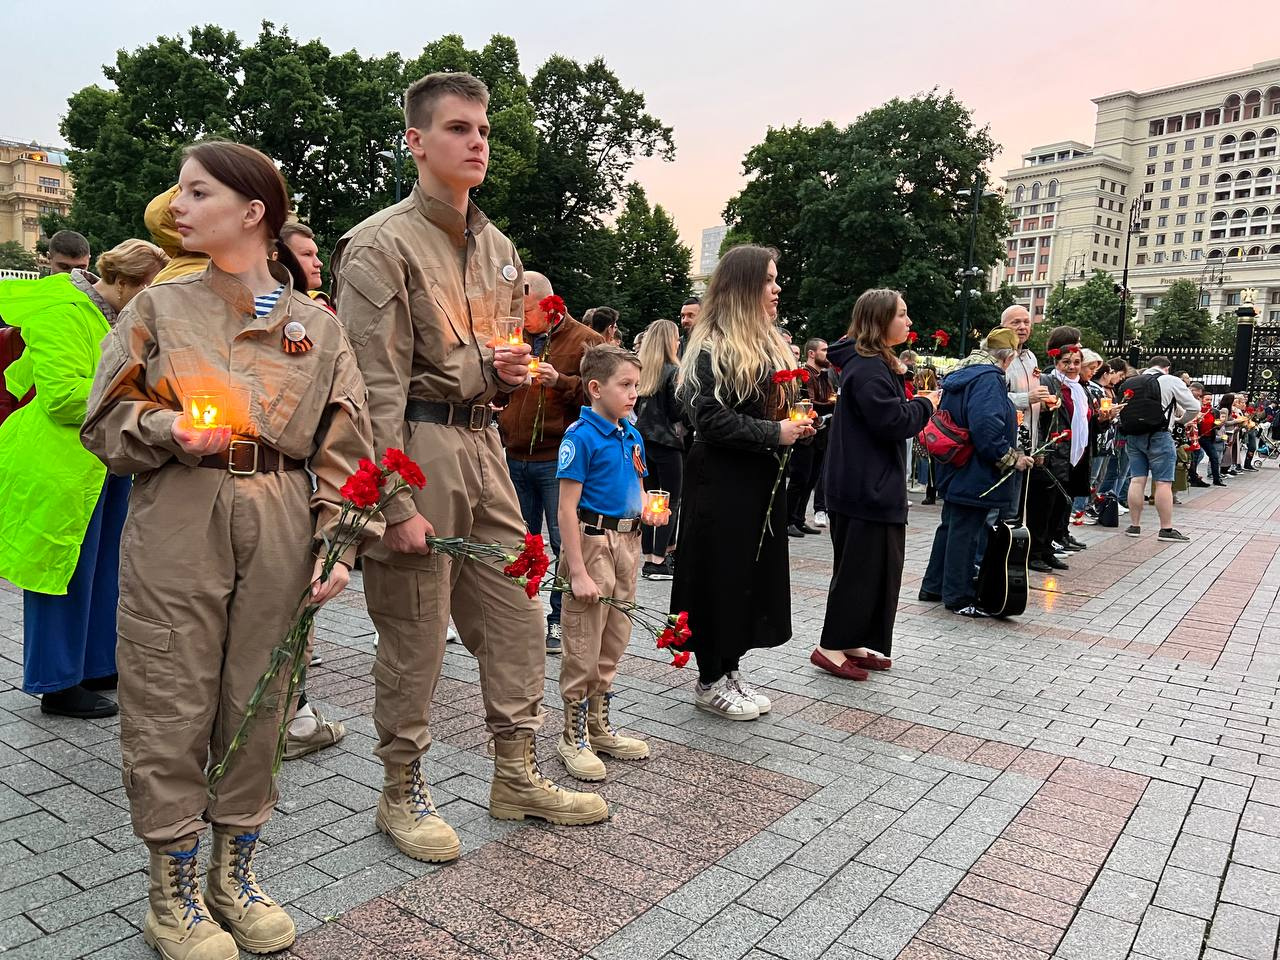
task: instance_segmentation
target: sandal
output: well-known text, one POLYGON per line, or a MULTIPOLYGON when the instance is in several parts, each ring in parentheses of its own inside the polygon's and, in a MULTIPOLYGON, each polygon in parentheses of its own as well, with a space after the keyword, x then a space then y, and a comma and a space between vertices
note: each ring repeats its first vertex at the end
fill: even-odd
POLYGON ((846 653, 846 658, 857 666, 866 670, 871 670, 882 671, 890 669, 892 665, 891 658, 881 656, 877 654, 872 653, 864 656, 851 656, 846 653))
POLYGON ((838 677, 851 680, 866 680, 869 676, 868 672, 849 659, 838 665, 834 664, 816 648, 810 655, 810 663, 838 677))

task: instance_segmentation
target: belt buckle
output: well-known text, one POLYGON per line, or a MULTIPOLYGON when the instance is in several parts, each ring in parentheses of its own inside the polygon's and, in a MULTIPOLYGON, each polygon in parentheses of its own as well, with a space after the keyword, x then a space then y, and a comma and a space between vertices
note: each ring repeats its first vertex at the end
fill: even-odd
POLYGON ((631 532, 635 529, 636 521, 634 518, 622 518, 618 520, 617 531, 621 533, 627 533, 631 532))
POLYGON ((487 427, 489 416, 489 409, 487 405, 481 404, 477 404, 470 408, 468 427, 471 431, 478 432, 483 431, 487 427))
POLYGON ((260 446, 257 442, 250 440, 232 440, 228 449, 228 473, 237 476, 252 476, 258 471, 260 446), (251 466, 247 469, 239 469, 236 465, 236 451, 237 445, 251 448, 253 452, 251 466))

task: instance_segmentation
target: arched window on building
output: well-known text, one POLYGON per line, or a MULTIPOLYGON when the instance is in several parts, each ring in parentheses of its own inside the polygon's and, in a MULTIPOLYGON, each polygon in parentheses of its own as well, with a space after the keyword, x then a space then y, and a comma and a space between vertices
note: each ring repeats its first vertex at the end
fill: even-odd
POLYGON ((1032 184, 1030 198, 1033 202, 1040 199, 1041 191, 1041 185, 1038 181, 1032 184))
POLYGON ((1227 97, 1224 103, 1223 110, 1223 123, 1229 123, 1238 122, 1241 118, 1241 98, 1239 94, 1232 94, 1227 97))
POLYGON ((1253 90, 1248 93, 1244 100, 1244 106, 1243 119, 1253 119, 1258 118, 1261 114, 1261 108, 1262 96, 1261 91, 1253 90))
POLYGON ((1051 180, 1048 185, 1047 190, 1047 198, 1053 198, 1058 195, 1059 183, 1057 180, 1051 180))
POLYGON ((1019 185, 1015 191, 1015 202, 1020 203, 1024 202, 1025 196, 1025 189, 1023 185, 1019 185))

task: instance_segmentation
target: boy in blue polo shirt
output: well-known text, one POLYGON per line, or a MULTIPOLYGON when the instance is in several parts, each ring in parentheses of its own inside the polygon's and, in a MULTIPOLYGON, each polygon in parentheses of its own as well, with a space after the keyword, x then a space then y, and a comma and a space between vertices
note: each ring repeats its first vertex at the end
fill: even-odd
POLYGON ((606 767, 597 754, 602 753, 621 759, 643 759, 650 753, 645 741, 620 735, 609 723, 609 702, 618 664, 631 636, 631 622, 623 612, 597 602, 603 594, 625 601, 634 600, 640 557, 640 523, 665 524, 668 516, 654 517, 647 512, 640 479, 646 475, 643 440, 628 417, 636 402, 641 365, 634 353, 612 345, 598 345, 585 350, 579 372, 590 402, 566 432, 558 453, 559 515, 562 543, 561 563, 567 565, 573 594, 564 598, 562 615, 563 645, 560 685, 564 706, 564 731, 557 749, 569 773, 580 780, 597 781, 605 778, 606 767))

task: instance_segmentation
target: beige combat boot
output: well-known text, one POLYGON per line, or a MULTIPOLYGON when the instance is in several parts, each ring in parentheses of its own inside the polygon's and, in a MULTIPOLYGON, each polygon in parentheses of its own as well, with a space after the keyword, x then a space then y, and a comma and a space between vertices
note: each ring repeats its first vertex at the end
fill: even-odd
POLYGON ((241 831, 214 825, 206 895, 211 914, 230 931, 239 947, 248 952, 262 954, 283 950, 293 944, 296 934, 295 924, 289 914, 262 891, 252 870, 252 860, 259 835, 258 831, 241 831))
POLYGON ((541 775, 534 752, 533 734, 521 734, 509 738, 499 737, 494 738, 495 770, 491 787, 490 812, 495 819, 522 820, 526 817, 534 817, 562 825, 580 825, 600 822, 609 816, 608 806, 602 797, 588 792, 573 792, 562 789, 541 775))
POLYGON ((639 739, 622 735, 610 724, 610 702, 614 695, 611 690, 601 695, 590 697, 588 701, 588 717, 587 722, 588 738, 591 746, 596 753, 603 753, 618 759, 629 760, 637 760, 647 758, 650 752, 647 743, 639 739))
POLYGON ((599 781, 605 779, 607 771, 604 764, 594 752, 587 736, 587 701, 576 701, 564 700, 564 730, 557 744, 557 750, 569 774, 578 780, 589 781, 599 781))
POLYGON ((380 831, 389 835, 399 850, 414 859, 429 862, 446 862, 456 859, 460 852, 460 841, 454 829, 438 815, 421 773, 420 760, 414 760, 411 764, 385 768, 384 784, 375 819, 376 826, 380 831))
POLYGON ((198 876, 199 838, 192 836, 165 847, 150 849, 149 878, 149 909, 144 922, 143 936, 146 943, 156 949, 164 960, 238 960, 239 950, 232 936, 212 918, 201 895, 198 876))

